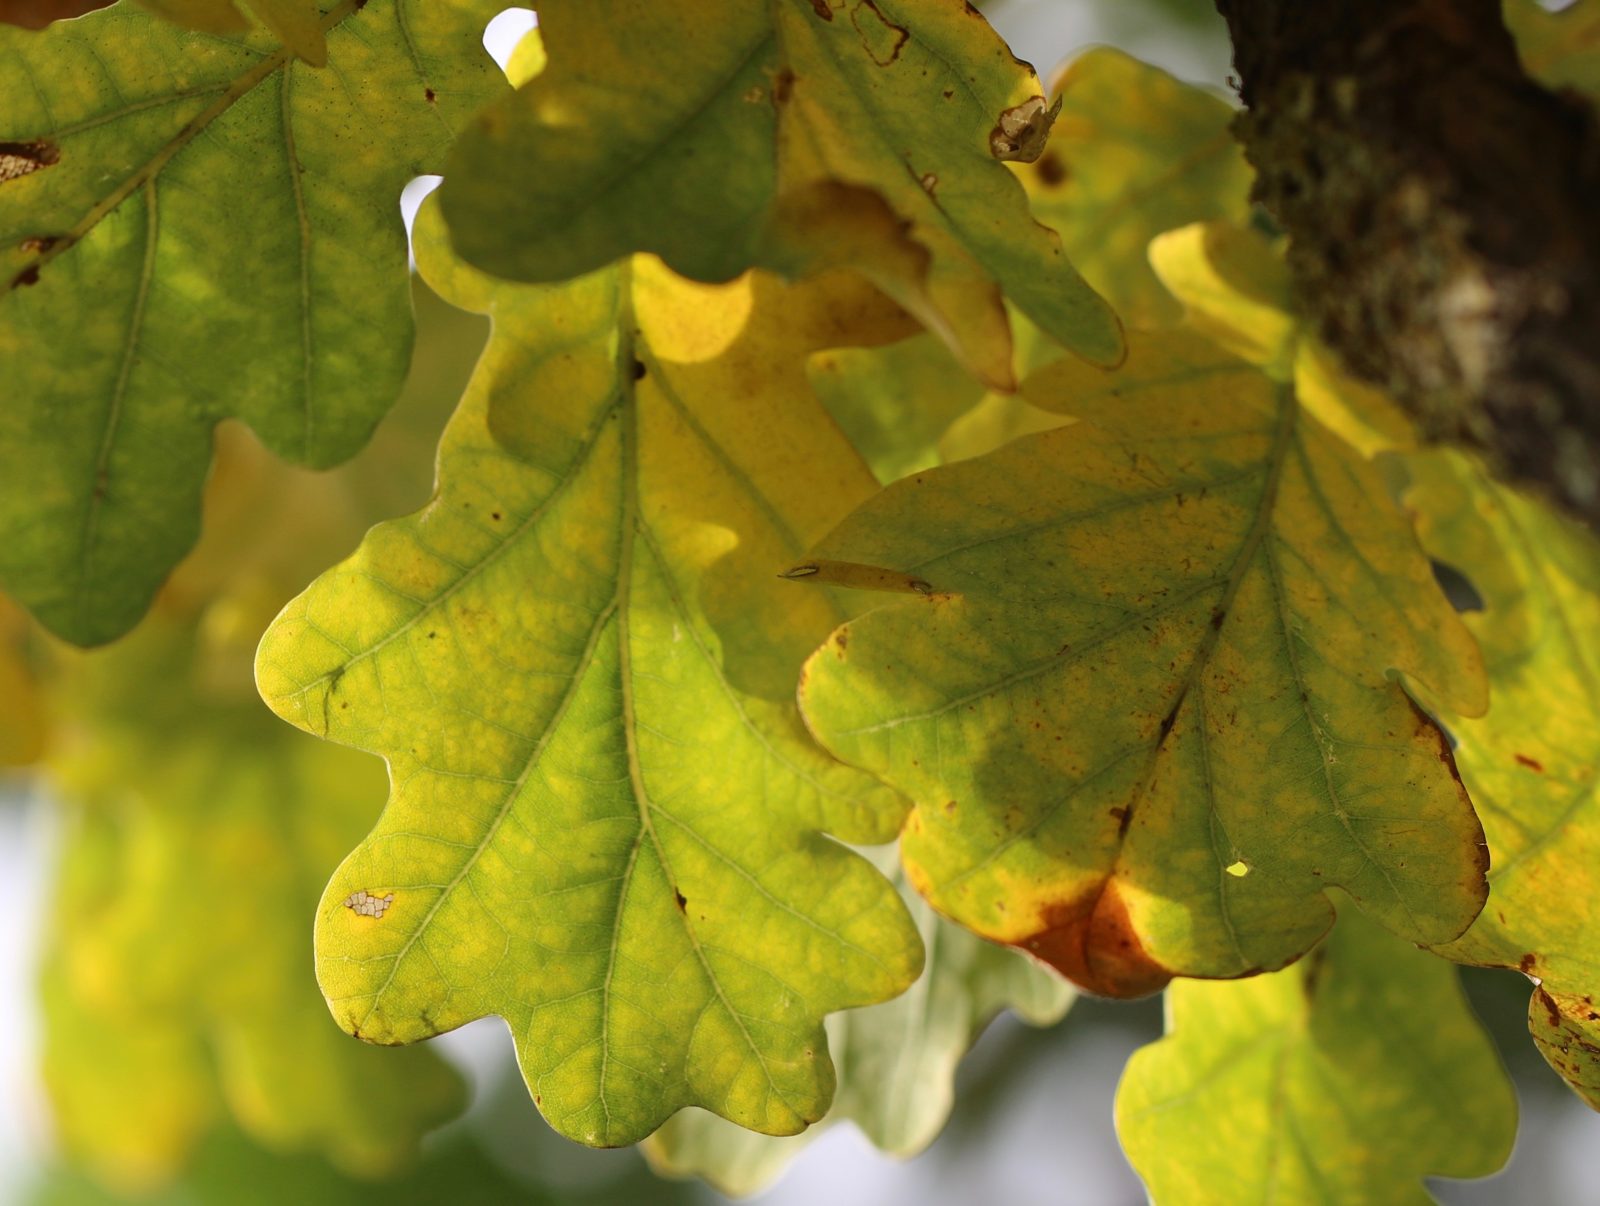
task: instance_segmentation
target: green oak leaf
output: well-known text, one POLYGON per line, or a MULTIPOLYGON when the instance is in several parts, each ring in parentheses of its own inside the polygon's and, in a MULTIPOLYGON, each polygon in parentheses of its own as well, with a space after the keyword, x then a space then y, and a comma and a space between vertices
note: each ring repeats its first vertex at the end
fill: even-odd
POLYGON ((358 450, 399 392, 411 347, 406 244, 397 202, 407 179, 440 168, 449 141, 476 108, 505 87, 479 38, 496 5, 483 0, 342 0, 321 19, 330 66, 312 71, 264 32, 226 39, 184 32, 128 4, 33 33, 0 28, 0 359, 7 367, 7 404, 0 412, 0 525, 14 535, 0 546, 0 583, 56 633, 82 645, 105 642, 129 630, 195 536, 214 426, 229 415, 243 420, 278 454, 318 468, 337 463, 358 450))
POLYGON ((1208 219, 1244 220, 1248 215, 1252 173, 1229 129, 1234 110, 1224 100, 1112 48, 1095 48, 1074 59, 1054 78, 1052 91, 1062 107, 1042 157, 1018 170, 1039 220, 1057 231, 1074 264, 1132 327, 1149 327, 1177 322, 1181 311, 1146 262, 1150 240, 1167 230, 1208 219))
POLYGON ((634 1142, 691 1103, 767 1133, 795 1133, 824 1113, 833 1090, 822 1015, 894 997, 917 977, 922 947, 895 890, 868 862, 822 835, 879 843, 895 836, 905 807, 890 790, 826 757, 804 734, 791 694, 800 661, 844 612, 826 595, 797 600, 774 573, 874 487, 869 472, 822 414, 804 379, 805 355, 840 342, 905 335, 910 323, 867 286, 839 273, 793 291, 760 276, 717 287, 685 283, 645 256, 558 287, 498 283, 451 259, 431 202, 417 224, 419 264, 446 299, 493 316, 492 342, 439 448, 439 493, 424 512, 376 528, 353 557, 323 576, 281 614, 258 651, 258 685, 275 711, 304 729, 385 755, 394 787, 379 825, 336 872, 317 914, 318 977, 340 1024, 371 1042, 410 1043, 492 1013, 507 1019, 533 1097, 557 1131, 596 1146, 634 1142))
POLYGON ((1593 899, 1600 865, 1600 540, 1542 503, 1493 481, 1486 471, 1457 454, 1434 452, 1409 461, 1414 485, 1406 500, 1419 515, 1425 547, 1434 555, 1468 573, 1484 605, 1464 618, 1483 648, 1493 703, 1485 718, 1445 717, 1458 742, 1456 759, 1484 824, 1491 854, 1490 897, 1481 916, 1460 940, 1440 952, 1463 962, 1519 969, 1537 983, 1529 1011, 1530 1030, 1548 1060, 1590 1105, 1600 1106, 1600 937, 1578 900, 1593 899))
POLYGON ((723 281, 754 265, 797 276, 840 265, 860 270, 940 335, 981 378, 1005 388, 1014 382, 1004 297, 1061 344, 1097 362, 1117 362, 1123 349, 1116 318, 1075 272, 1054 235, 1032 220, 1025 195, 1002 161, 1036 156, 1051 116, 1033 69, 1015 60, 976 9, 943 0, 717 0, 691 6, 639 0, 551 0, 538 9, 549 65, 514 94, 488 108, 459 142, 441 195, 456 247, 469 262, 498 275, 526 281, 559 281, 602 267, 633 251, 657 252, 673 269, 696 280, 723 281))
MULTIPOLYGON (((827 1119, 801 1136, 779 1137, 754 1134, 698 1109, 676 1114, 646 1141, 644 1152, 661 1172, 677 1176, 698 1175, 729 1196, 747 1196, 773 1181, 824 1127, 848 1121, 855 1123, 880 1150, 906 1158, 924 1150, 943 1128, 953 1104, 955 1067, 982 1030, 1002 1010, 1010 1008, 1033 1026, 1049 1026, 1062 1019, 1074 998, 1069 986, 1025 957, 986 942, 939 916, 900 879, 901 891, 921 933, 928 961, 921 979, 902 996, 877 1006, 833 1015, 827 1019, 830 1048, 839 1071, 839 1088, 827 1119)), ((873 859, 886 873, 894 874, 895 853, 892 847, 873 859)))
POLYGON ((331 1024, 310 977, 305 917, 328 870, 374 815, 383 795, 383 769, 371 758, 299 737, 276 722, 243 683, 210 673, 195 625, 155 616, 138 633, 99 655, 70 657, 54 686, 54 704, 73 721, 51 755, 51 783, 69 811, 46 988, 46 1073, 56 1114, 70 1149, 117 1182, 147 1183, 177 1174, 219 1096, 236 1123, 258 1140, 279 1150, 320 1149, 344 1167, 369 1175, 388 1173, 415 1154, 421 1136, 461 1109, 464 1088, 450 1068, 420 1049, 398 1061, 351 1042, 331 1024))
MULTIPOLYGON (((203 1039, 188 1028, 106 1013, 81 998, 65 975, 59 956, 48 959, 41 975, 42 1034, 39 1041, 41 1074, 51 1107, 56 1142, 63 1154, 111 1189, 132 1196, 145 1196, 169 1182, 218 1113, 217 1090, 203 1039)), ((72 861, 86 862, 83 833, 67 834, 75 848, 72 861)))
POLYGON ((1471 1012, 1450 964, 1391 937, 1352 911, 1344 911, 1331 935, 1305 959, 1287 970, 1235 983, 1177 982, 1167 996, 1167 1037, 1133 1055, 1117 1090, 1116 1123, 1121 1143, 1157 1206, 1230 1206, 1291 1202, 1402 1204, 1433 1202, 1420 1181, 1423 1176, 1483 1177, 1499 1169, 1509 1157, 1517 1126, 1517 1098, 1491 1041, 1471 1012))
POLYGON ((1089 990, 1124 997, 1153 991, 1174 975, 1235 976, 1281 967, 1307 951, 1334 920, 1326 889, 1340 887, 1386 927, 1420 945, 1451 941, 1476 917, 1486 892, 1483 837, 1440 731, 1396 678, 1414 675, 1464 714, 1485 708, 1479 657, 1374 466, 1313 421, 1286 387, 1188 333, 1136 337, 1127 367, 1111 377, 1063 360, 1029 378, 1026 397, 1081 421, 894 484, 860 508, 813 551, 808 582, 862 582, 909 594, 840 628, 808 662, 800 700, 810 728, 830 751, 901 789, 916 802, 901 843, 911 880, 939 911, 987 937, 1029 949, 1089 990))

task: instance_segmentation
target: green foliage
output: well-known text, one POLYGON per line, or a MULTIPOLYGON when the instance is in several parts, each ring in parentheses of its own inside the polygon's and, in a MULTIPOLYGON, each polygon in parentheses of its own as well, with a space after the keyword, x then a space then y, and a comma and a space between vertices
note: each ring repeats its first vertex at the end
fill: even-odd
POLYGON ((1015 60, 975 10, 940 0, 779 0, 761 6, 725 0, 691 6, 632 0, 557 0, 540 8, 540 29, 552 65, 483 114, 454 153, 442 197, 457 246, 470 263, 516 279, 544 281, 575 277, 634 251, 652 251, 689 278, 719 282, 755 265, 797 276, 848 264, 864 273, 944 339, 982 379, 1003 385, 1013 381, 1004 296, 1059 342, 1098 361, 1115 362, 1121 350, 1115 318, 1072 269, 1055 235, 1032 221, 1023 192, 1000 161, 1034 159, 1049 128, 1049 111, 1033 70, 1015 60), (532 154, 542 163, 537 175, 521 170, 532 154))
POLYGON ((1496 1171, 1509 1155, 1516 1129, 1517 1101, 1493 1048, 1466 1004, 1452 969, 1348 912, 1322 946, 1292 969, 1236 983, 1181 982, 1168 994, 1168 1037, 1133 1056, 1117 1093, 1118 1134, 1155 1200, 1197 1206, 1269 1202, 1426 1203, 1433 1200, 1417 1181, 1423 1176, 1478 1177, 1496 1171))
POLYGON ((441 1062, 420 1050, 399 1059, 340 1039, 303 970, 308 953, 303 918, 329 868, 369 821, 382 794, 382 771, 372 759, 303 740, 276 724, 255 698, 216 684, 194 683, 191 634, 157 620, 108 655, 71 673, 60 689, 86 730, 54 751, 58 788, 72 808, 56 912, 46 1071, 67 1147, 120 1183, 158 1181, 182 1165, 220 1096, 239 1126, 278 1149, 323 1148, 340 1164, 369 1175, 390 1172, 415 1151, 422 1134, 460 1111, 463 1086, 441 1062), (152 1082, 165 1090, 153 1098, 157 1123, 126 1108, 152 1082), (136 689, 151 680, 170 684, 153 708, 136 689), (170 1061, 181 1074, 167 1079, 163 1065, 170 1061))
MULTIPOLYGON (((38 34, 0 28, 0 526, 0 722, 0 764, 34 775, 56 800, 63 834, 41 981, 44 1071, 63 1157, 108 1191, 227 1197, 230 1177, 273 1200, 472 1200, 449 1180, 478 1168, 491 1199, 514 1195, 461 1140, 416 1164, 422 1135, 462 1107, 460 1079, 416 1043, 486 1015, 505 1019, 530 1097, 559 1133, 595 1147, 643 1142, 653 1166, 744 1194, 770 1182, 823 1126, 851 1122, 889 1154, 923 1150, 951 1113, 957 1063, 998 1011, 1053 1025, 1079 989, 1122 998, 1168 988, 1168 1036, 1133 1058, 1116 1104, 1126 1152, 1158 1203, 1423 1200, 1422 1177, 1487 1175, 1510 1151, 1516 1106, 1494 1054, 1462 1000, 1451 962, 1515 969, 1537 981, 1528 1019, 1539 1047, 1586 1101, 1600 1106, 1600 960, 1582 900, 1596 859, 1598 550, 1593 537, 1420 439, 1391 399, 1352 378, 1293 316, 1283 243, 1253 207, 1228 101, 1105 48, 1069 63, 1049 98, 976 10, 952 0, 769 0, 764 4, 549 0, 502 83, 478 43, 492 4, 408 0, 132 0, 38 34), (410 176, 446 170, 415 231, 429 349, 395 418, 411 333, 397 195, 410 176), (1430 555, 1470 578, 1484 606, 1464 619, 1445 600, 1430 555)), ((1508 11, 1531 67, 1560 83, 1590 83, 1589 6, 1555 17, 1520 2, 1508 11)), ((97 1200, 67 1173, 42 1198, 97 1200)))
POLYGON ((224 417, 240 417, 278 454, 317 468, 341 462, 361 448, 398 393, 411 349, 406 250, 395 198, 410 176, 439 168, 453 132, 501 87, 477 37, 496 5, 481 0, 344 0, 324 17, 330 65, 313 72, 260 32, 227 38, 191 36, 125 4, 35 34, 0 28, 0 144, 13 147, 0 174, 0 358, 6 366, 7 400, 0 414, 0 522, 12 536, 0 544, 0 584, 53 631, 81 645, 106 642, 131 629, 170 570, 195 541, 214 425, 224 417))
POLYGON ((1482 836, 1438 730, 1386 673, 1393 666, 1424 679, 1465 715, 1484 707, 1476 654, 1376 471, 1304 414, 1293 394, 1197 338, 1174 334, 1135 342, 1127 367, 1101 385, 1085 365, 1061 361, 1028 380, 1028 397, 1082 421, 895 484, 864 506, 817 548, 814 559, 879 566, 929 586, 923 596, 876 610, 838 630, 808 664, 800 699, 814 733, 839 757, 883 776, 917 802, 903 842, 911 879, 937 907, 985 935, 1029 950, 1093 991, 1124 997, 1157 990, 1173 975, 1230 976, 1279 967, 1303 954, 1333 921, 1323 889, 1338 886, 1395 932, 1424 945, 1456 938, 1478 912, 1484 897, 1482 836))
MULTIPOLYGON (((1072 1002, 1071 990, 1048 972, 942 919, 901 880, 901 888, 928 953, 924 974, 908 992, 883 1004, 830 1016, 827 1027, 830 1046, 840 1067, 840 1087, 825 1123, 794 1137, 770 1137, 743 1130, 705 1111, 687 1110, 668 1120, 649 1140, 644 1150, 661 1169, 676 1175, 697 1174, 731 1196, 745 1196, 766 1186, 827 1125, 853 1121, 880 1150, 899 1156, 915 1155, 931 1143, 945 1123, 953 1101, 955 1065, 993 1016, 1008 1007, 1035 1026, 1058 1023, 1072 1002)), ((893 875, 892 860, 879 858, 879 868, 893 875)))
POLYGON ((1548 1060, 1586 1100, 1600 1108, 1600 1018, 1594 1000, 1600 979, 1600 937, 1571 900, 1588 894, 1600 861, 1600 671, 1600 548, 1591 532, 1552 514, 1543 504, 1492 482, 1482 470, 1456 455, 1433 453, 1411 461, 1414 486, 1407 500, 1421 513, 1427 548, 1447 563, 1471 566, 1484 609, 1466 617, 1484 652, 1495 705, 1483 719, 1449 717, 1460 768, 1484 824, 1491 852, 1490 899, 1474 926, 1443 953, 1462 962, 1519 969, 1537 984, 1529 1009, 1530 1029, 1548 1060))
POLYGON ((1233 110, 1223 101, 1108 47, 1089 51, 1066 66, 1053 84, 1061 109, 1044 155, 1022 175, 1039 218, 1061 232, 1063 244, 1088 281, 1108 299, 1129 325, 1143 327, 1174 322, 1180 311, 1145 261, 1151 238, 1175 227, 1210 218, 1245 218, 1250 172, 1228 129, 1233 110))
POLYGON ((450 259, 429 207, 418 246, 424 271, 447 299, 492 315, 495 335, 440 448, 440 490, 423 514, 378 528, 352 559, 325 575, 281 615, 261 646, 257 677, 267 702, 301 728, 384 754, 397 787, 379 828, 338 870, 318 911, 319 978, 343 1027, 374 1042, 412 1042, 493 1012, 508 1019, 534 1097, 557 1130, 596 1145, 636 1142, 684 1105, 698 1104, 766 1134, 792 1134, 823 1115, 833 1088, 821 1016, 895 996, 917 977, 923 953, 894 889, 863 860, 819 838, 820 829, 860 843, 891 840, 903 815, 900 800, 867 778, 830 763, 804 739, 790 694, 801 659, 843 614, 822 595, 796 606, 772 573, 872 489, 870 475, 821 416, 802 373, 809 349, 903 330, 903 320, 863 285, 835 278, 787 294, 759 277, 722 287, 690 285, 642 257, 559 287, 500 284, 450 259), (376 916, 355 907, 359 894, 385 902, 376 916))

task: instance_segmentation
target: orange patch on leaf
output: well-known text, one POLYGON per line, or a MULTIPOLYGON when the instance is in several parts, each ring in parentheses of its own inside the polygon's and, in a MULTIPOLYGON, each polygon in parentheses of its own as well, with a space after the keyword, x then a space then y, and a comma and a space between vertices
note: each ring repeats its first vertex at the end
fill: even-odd
POLYGON ((1085 991, 1106 997, 1133 999, 1162 990, 1174 974, 1147 955, 1114 881, 1109 881, 1078 900, 1050 905, 1041 915, 1042 929, 1013 943, 1056 969, 1085 991))

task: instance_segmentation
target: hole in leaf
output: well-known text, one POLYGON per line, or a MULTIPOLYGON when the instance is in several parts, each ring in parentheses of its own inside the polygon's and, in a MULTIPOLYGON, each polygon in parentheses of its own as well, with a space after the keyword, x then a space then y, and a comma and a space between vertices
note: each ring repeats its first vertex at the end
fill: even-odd
POLYGON ((527 8, 514 7, 506 9, 492 18, 485 29, 483 40, 485 48, 503 71, 507 69, 513 52, 524 36, 538 25, 536 13, 527 8))

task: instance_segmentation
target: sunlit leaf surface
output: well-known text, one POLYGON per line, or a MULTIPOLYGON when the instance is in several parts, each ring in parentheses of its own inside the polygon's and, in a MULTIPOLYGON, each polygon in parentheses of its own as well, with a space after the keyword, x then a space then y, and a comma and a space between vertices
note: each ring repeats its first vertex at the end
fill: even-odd
POLYGON ((1484 825, 1491 853, 1490 899, 1476 924, 1444 953, 1466 962, 1519 969, 1537 982, 1529 1010, 1530 1029, 1547 1059, 1591 1105, 1600 1106, 1600 943, 1589 905, 1600 885, 1600 542, 1580 525, 1563 519, 1543 503, 1506 488, 1462 457, 1437 452, 1411 461, 1415 485, 1407 500, 1420 513, 1427 550, 1468 575, 1484 606, 1465 617, 1484 649, 1492 703, 1485 718, 1445 717, 1458 742, 1457 760, 1484 825))
POLYGON ((1441 732, 1395 679, 1396 670, 1421 679, 1465 714, 1484 710, 1484 688, 1475 645, 1434 583, 1429 565, 1375 468, 1305 414, 1290 390, 1190 334, 1136 340, 1127 368, 1110 378, 1066 360, 1030 378, 1026 396, 1083 421, 1016 441, 985 457, 915 475, 870 500, 816 548, 809 562, 850 567, 853 580, 881 589, 911 588, 837 631, 808 663, 800 700, 811 729, 841 758, 879 774, 917 802, 902 843, 910 878, 939 910, 987 936, 1037 953, 1087 989, 1120 997, 1152 992, 1174 975, 1234 976, 1281 966, 1305 952, 1333 921, 1326 889, 1340 887, 1393 932, 1423 945, 1451 941, 1473 920, 1486 894, 1484 842, 1441 732))
POLYGON ((791 694, 802 657, 844 614, 826 593, 797 598, 774 574, 873 488, 869 472, 822 414, 804 378, 805 355, 836 343, 905 335, 906 318, 854 278, 830 276, 796 292, 760 276, 717 287, 690 285, 644 258, 554 288, 496 283, 451 259, 431 204, 419 227, 422 268, 449 299, 492 316, 496 333, 440 448, 439 491, 426 511, 381 527, 283 612, 259 650, 258 683, 274 710, 310 732, 385 754, 394 786, 383 820, 334 875, 317 916, 318 976, 341 1024, 370 1042, 412 1042, 491 1013, 508 1020, 533 1097, 558 1131, 597 1146, 640 1140, 678 1108, 695 1103, 764 1133, 794 1133, 822 1115, 834 1089, 822 1015, 894 997, 919 973, 922 947, 894 887, 867 862, 821 834, 872 844, 894 837, 904 806, 890 790, 826 757, 803 733, 791 694))

